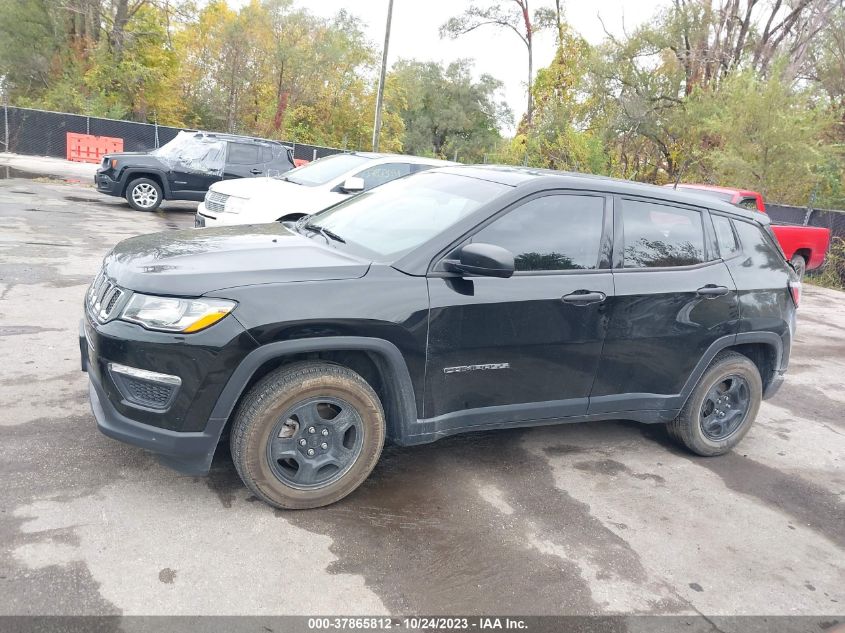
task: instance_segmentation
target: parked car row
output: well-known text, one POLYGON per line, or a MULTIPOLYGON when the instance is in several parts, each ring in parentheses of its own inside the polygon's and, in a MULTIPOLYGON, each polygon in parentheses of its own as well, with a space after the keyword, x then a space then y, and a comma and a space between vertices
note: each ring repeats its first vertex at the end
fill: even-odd
POLYGON ((386 182, 435 167, 456 164, 441 160, 403 155, 360 152, 353 152, 329 156, 275 177, 255 180, 229 180, 212 184, 197 211, 195 225, 199 227, 272 222, 283 218, 295 219, 318 212, 354 194, 367 191, 386 182))
POLYGON ((768 216, 711 196, 618 180, 519 168, 449 166, 385 155, 345 154, 290 171, 285 178, 213 184, 197 217, 227 225, 249 217, 284 221, 160 233, 121 241, 108 255, 87 296, 78 338, 94 416, 102 433, 157 453, 169 466, 194 474, 207 473, 220 438, 227 437, 237 473, 256 497, 279 508, 311 508, 335 502, 358 488, 377 463, 385 442, 412 446, 467 431, 611 419, 665 424, 673 438, 699 456, 719 455, 733 448, 750 429, 761 402, 779 388, 788 366, 802 284, 772 236, 768 216))
POLYGON ((130 206, 139 211, 155 211, 164 200, 202 200, 209 188, 218 181, 245 178, 286 172, 294 167, 292 149, 278 142, 232 135, 182 131, 170 142, 151 152, 129 152, 105 154, 95 176, 95 185, 98 191, 114 196, 125 197, 130 206))

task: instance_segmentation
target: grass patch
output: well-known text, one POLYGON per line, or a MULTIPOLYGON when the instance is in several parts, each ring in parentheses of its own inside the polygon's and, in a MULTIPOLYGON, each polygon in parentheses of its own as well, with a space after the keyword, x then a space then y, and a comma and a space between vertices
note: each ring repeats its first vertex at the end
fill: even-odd
POLYGON ((806 280, 810 283, 821 286, 838 290, 845 290, 845 239, 833 236, 824 266, 820 269, 816 271, 812 271, 807 274, 806 280))

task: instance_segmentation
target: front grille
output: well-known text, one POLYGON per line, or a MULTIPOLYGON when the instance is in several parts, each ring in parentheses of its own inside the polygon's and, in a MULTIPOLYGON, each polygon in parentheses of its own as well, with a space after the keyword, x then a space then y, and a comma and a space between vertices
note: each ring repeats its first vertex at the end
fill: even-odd
POLYGON ((229 196, 229 195, 211 191, 206 194, 205 201, 205 206, 208 211, 216 213, 223 213, 225 210, 225 204, 229 196))
POLYGON ((90 312, 99 322, 104 322, 110 319, 116 312, 121 300, 125 295, 124 291, 106 277, 105 273, 101 271, 97 276, 89 289, 87 297, 87 305, 90 312))

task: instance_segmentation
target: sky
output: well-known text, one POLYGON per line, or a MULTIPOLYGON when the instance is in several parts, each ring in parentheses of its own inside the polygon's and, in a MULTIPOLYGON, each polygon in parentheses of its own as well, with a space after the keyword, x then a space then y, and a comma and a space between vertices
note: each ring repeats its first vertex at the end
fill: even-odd
MULTIPOLYGON (((388 49, 388 67, 401 58, 447 63, 460 58, 474 58, 477 75, 488 73, 504 83, 502 95, 514 112, 514 120, 518 121, 526 109, 527 50, 515 33, 489 26, 481 28, 456 40, 439 39, 438 29, 449 17, 460 14, 470 0, 394 0, 390 42, 388 49)), ((599 16, 611 34, 621 35, 624 29, 630 31, 653 15, 662 3, 654 0, 564 0, 565 15, 570 24, 591 43, 599 43, 605 36, 599 16)), ((343 8, 364 21, 368 37, 382 50, 388 0, 295 0, 295 5, 307 9, 318 16, 330 17, 343 8)), ((534 70, 548 65, 554 55, 554 33, 548 32, 535 35, 534 70)), ((554 7, 554 0, 531 0, 531 10, 541 6, 554 7)))

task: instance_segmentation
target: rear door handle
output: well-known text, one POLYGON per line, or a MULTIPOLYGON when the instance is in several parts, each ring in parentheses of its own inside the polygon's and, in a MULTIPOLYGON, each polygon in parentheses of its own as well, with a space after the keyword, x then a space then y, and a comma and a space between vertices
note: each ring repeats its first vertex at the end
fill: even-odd
POLYGON ((729 289, 724 286, 718 286, 709 284, 697 290, 697 294, 702 296, 711 297, 723 296, 729 293, 729 289))
POLYGON ((263 173, 263 170, 257 169, 258 168, 254 168, 250 170, 250 173, 254 175, 258 175, 263 173))
POLYGON ((564 302, 581 306, 602 302, 606 299, 606 295, 604 293, 596 291, 578 291, 564 296, 560 299, 564 302))

